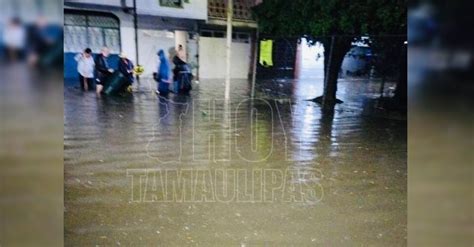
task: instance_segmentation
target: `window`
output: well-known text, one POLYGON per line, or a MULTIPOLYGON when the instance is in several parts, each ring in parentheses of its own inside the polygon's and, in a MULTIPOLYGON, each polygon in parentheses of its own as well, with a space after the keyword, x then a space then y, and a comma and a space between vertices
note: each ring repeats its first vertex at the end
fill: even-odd
POLYGON ((160 5, 164 7, 168 7, 183 8, 183 0, 158 0, 160 1, 160 5))
POLYGON ((249 39, 249 35, 247 34, 243 34, 241 33, 238 35, 239 39, 244 40, 248 40, 249 39))
MULTIPOLYGON (((232 36, 232 40, 233 42, 242 43, 250 43, 250 34, 248 33, 237 32, 233 32, 232 36)), ((207 37, 224 38, 226 37, 226 33, 225 31, 211 30, 201 30, 200 35, 203 37, 207 37)))
POLYGON ((99 53, 101 48, 105 46, 109 47, 111 53, 116 54, 120 53, 121 49, 119 23, 117 19, 113 17, 105 15, 84 13, 66 13, 64 16, 64 28, 65 32, 64 39, 64 52, 74 52, 72 53, 82 52, 87 47, 91 48, 94 53, 99 53))
POLYGON ((233 33, 233 42, 242 43, 250 43, 250 35, 247 33, 242 33, 236 32, 238 33, 233 33))
POLYGON ((225 32, 214 31, 214 37, 221 38, 225 37, 226 36, 225 32))

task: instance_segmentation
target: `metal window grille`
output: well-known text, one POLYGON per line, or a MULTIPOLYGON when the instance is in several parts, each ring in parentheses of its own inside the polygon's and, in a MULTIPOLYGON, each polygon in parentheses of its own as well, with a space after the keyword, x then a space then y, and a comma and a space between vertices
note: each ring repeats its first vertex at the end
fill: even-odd
MULTIPOLYGON (((240 20, 248 21, 252 21, 253 19, 251 12, 251 7, 255 6, 255 0, 234 0, 233 13, 233 19, 240 20)), ((226 11, 227 5, 225 0, 208 0, 208 13, 209 17, 214 18, 225 19, 227 16, 226 11)))
POLYGON ((183 1, 181 0, 160 0, 160 5, 166 7, 171 7, 182 8, 183 6, 183 1))
POLYGON ((100 52, 101 47, 106 46, 110 49, 111 53, 117 54, 121 51, 119 22, 115 18, 107 16, 102 16, 95 14, 65 14, 64 19, 64 26, 65 30, 64 39, 64 51, 67 52, 75 52, 73 53, 81 52, 87 47, 91 48, 94 53, 100 52))

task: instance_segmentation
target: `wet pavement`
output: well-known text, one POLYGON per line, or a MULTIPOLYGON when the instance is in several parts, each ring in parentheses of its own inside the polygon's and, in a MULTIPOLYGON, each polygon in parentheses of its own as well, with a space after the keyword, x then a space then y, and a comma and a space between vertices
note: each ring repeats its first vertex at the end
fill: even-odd
MULTIPOLYGON (((148 246, 182 246, 186 245, 207 246, 349 246, 357 245, 384 246, 406 246, 407 215, 406 116, 398 113, 388 113, 376 105, 380 84, 363 79, 340 79, 338 97, 345 102, 337 106, 333 114, 322 114, 320 106, 308 100, 322 94, 321 78, 310 78, 299 80, 275 80, 258 83, 254 100, 249 99, 251 88, 246 80, 232 80, 230 101, 222 100, 224 89, 223 80, 202 80, 189 96, 172 94, 165 99, 146 89, 153 83, 144 79, 141 90, 128 97, 97 97, 94 92, 83 92, 66 83, 64 98, 64 156, 65 246, 97 245, 148 246), (263 181, 276 185, 310 184, 312 195, 303 200, 286 200, 277 189, 267 201, 265 195, 277 188, 261 186, 263 181), (219 190, 225 188, 236 197, 229 200, 215 200, 219 190), (283 176, 289 169, 312 173, 309 179, 296 176, 283 176), (171 175, 163 180, 166 171, 195 171, 179 177, 171 175), (229 171, 250 176, 218 176, 219 171, 229 171), (177 181, 199 186, 175 186, 177 181), (208 173, 214 179, 205 179, 208 173), (162 192, 165 187, 173 191, 162 192)), ((386 87, 386 95, 390 95, 390 82, 386 87)), ((307 194, 298 192, 296 197, 307 194)))

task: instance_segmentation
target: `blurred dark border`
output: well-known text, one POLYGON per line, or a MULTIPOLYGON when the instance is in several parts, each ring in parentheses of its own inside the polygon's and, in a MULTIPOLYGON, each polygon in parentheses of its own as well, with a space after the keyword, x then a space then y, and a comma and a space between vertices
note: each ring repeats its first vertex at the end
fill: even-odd
POLYGON ((408 14, 408 80, 409 90, 408 103, 409 107, 408 116, 408 163, 409 167, 408 192, 408 245, 413 246, 472 246, 474 225, 473 212, 473 154, 473 120, 472 107, 474 60, 474 36, 471 30, 473 25, 472 4, 467 1, 421 1, 410 1, 408 14))
POLYGON ((62 1, 48 0, 24 1, 5 0, 1 2, 0 15, 0 110, 0 165, 2 169, 0 173, 0 246, 63 246, 63 240, 63 78, 62 1))
MULTIPOLYGON (((473 15, 468 1, 419 0, 408 2, 409 11, 408 24, 408 79, 409 87, 408 158, 409 172, 408 245, 413 246, 472 246, 473 240, 473 156, 473 116, 471 111, 473 90, 473 15)), ((1 133, 0 214, 0 246, 63 246, 63 85, 61 60, 53 60, 54 56, 44 60, 36 59, 36 63, 29 61, 27 55, 36 50, 38 57, 63 50, 60 43, 49 43, 50 50, 29 44, 19 60, 13 61, 4 59, 6 55, 2 46, 0 76, 1 133)), ((62 15, 62 1, 37 1, 42 9, 58 9, 62 15)), ((29 30, 41 13, 33 8, 24 22, 29 30)), ((2 7, 2 26, 12 17, 2 7)), ((23 2, 8 0, 3 4, 14 4, 24 9, 23 2)), ((62 17, 57 22, 47 22, 50 26, 61 25, 62 17)))

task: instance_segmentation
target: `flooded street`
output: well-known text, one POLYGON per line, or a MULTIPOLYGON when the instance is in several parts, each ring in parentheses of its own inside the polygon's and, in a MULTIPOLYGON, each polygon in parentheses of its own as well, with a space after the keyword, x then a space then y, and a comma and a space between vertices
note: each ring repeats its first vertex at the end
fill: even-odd
MULTIPOLYGON (((399 114, 389 114, 373 105, 378 95, 380 83, 370 83, 365 79, 339 79, 338 97, 345 102, 337 106, 333 114, 322 114, 320 106, 308 100, 322 94, 321 78, 258 82, 254 100, 249 99, 251 88, 246 80, 233 80, 231 86, 231 99, 227 102, 222 98, 224 94, 224 80, 204 80, 195 86, 190 96, 176 96, 172 94, 167 98, 158 97, 153 91, 146 90, 151 82, 146 80, 142 84, 142 90, 129 97, 97 97, 94 92, 84 93, 66 82, 64 98, 64 218, 66 246, 149 246, 320 246, 405 246, 407 233, 407 172, 406 117, 399 114), (308 181, 296 176, 284 176, 289 170, 309 171, 313 195, 303 194, 307 200, 298 200, 299 193, 290 201, 285 200, 283 189, 279 190, 281 184, 289 186, 308 181), (236 196, 228 200, 215 199, 221 189, 236 196), (166 171, 192 171, 178 176, 171 175, 163 179, 166 171), (220 171, 237 176, 219 176, 220 171), (179 186, 181 182, 197 186, 179 186), (164 192, 165 187, 173 190, 164 192)), ((385 90, 387 95, 393 85, 388 83, 385 90)))

